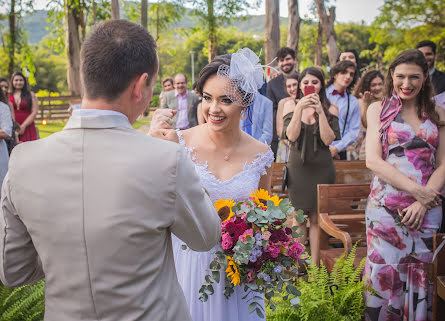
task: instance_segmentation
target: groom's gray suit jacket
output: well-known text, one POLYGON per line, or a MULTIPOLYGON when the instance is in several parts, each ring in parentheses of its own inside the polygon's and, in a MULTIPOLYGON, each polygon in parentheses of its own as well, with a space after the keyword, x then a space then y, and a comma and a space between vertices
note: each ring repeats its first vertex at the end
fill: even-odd
POLYGON ((216 244, 220 236, 220 220, 212 203, 203 189, 192 162, 180 145, 146 136, 135 131, 123 115, 72 116, 63 131, 37 141, 20 144, 12 154, 9 171, 3 184, 2 199, 3 214, 0 214, 0 279, 11 288, 46 278, 46 321, 182 321, 190 319, 184 296, 176 277, 170 236, 172 232, 195 250, 207 251, 216 244))

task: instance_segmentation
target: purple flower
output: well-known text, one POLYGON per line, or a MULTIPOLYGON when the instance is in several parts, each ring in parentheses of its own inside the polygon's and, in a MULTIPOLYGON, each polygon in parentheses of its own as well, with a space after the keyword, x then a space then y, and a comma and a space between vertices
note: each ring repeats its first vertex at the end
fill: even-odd
POLYGON ((260 233, 256 233, 255 236, 256 241, 261 241, 262 239, 262 234, 260 233))
POLYGON ((250 262, 255 263, 257 260, 257 256, 253 255, 252 254, 249 258, 250 262))
POLYGON ((277 273, 281 273, 283 268, 281 267, 283 266, 278 265, 274 267, 274 272, 277 273))
POLYGON ((271 281, 271 277, 269 275, 265 274, 263 276, 264 281, 269 282, 271 281))

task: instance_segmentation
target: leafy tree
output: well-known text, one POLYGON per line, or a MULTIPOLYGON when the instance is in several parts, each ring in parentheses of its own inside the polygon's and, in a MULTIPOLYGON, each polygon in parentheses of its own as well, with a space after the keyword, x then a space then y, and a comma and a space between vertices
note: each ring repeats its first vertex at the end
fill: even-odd
POLYGON ((222 25, 226 22, 232 21, 240 18, 238 15, 241 11, 256 7, 260 4, 257 2, 253 3, 248 0, 186 0, 193 7, 192 14, 196 16, 203 25, 207 33, 208 47, 208 51, 207 55, 210 62, 217 54, 218 48, 217 26, 222 25))
POLYGON ((377 44, 375 48, 364 54, 376 57, 380 63, 390 63, 400 51, 413 48, 420 40, 429 39, 435 42, 438 46, 437 53, 437 64, 438 68, 445 68, 445 2, 442 0, 431 0, 427 1, 419 0, 385 0, 380 14, 376 19, 371 30, 371 40, 377 44))
POLYGON ((6 52, 7 69, 7 73, 10 77, 16 70, 18 65, 23 68, 25 68, 29 73, 30 83, 34 83, 33 70, 34 69, 31 52, 27 44, 27 35, 23 28, 22 18, 24 14, 32 12, 33 8, 33 3, 29 0, 12 0, 8 1, 4 0, 0 0, 0 6, 3 8, 8 8, 7 12, 1 16, 2 20, 7 18, 8 22, 8 32, 2 26, 1 32, 1 36, 3 44, 3 48, 6 52), (16 63, 21 60, 21 65, 16 63))

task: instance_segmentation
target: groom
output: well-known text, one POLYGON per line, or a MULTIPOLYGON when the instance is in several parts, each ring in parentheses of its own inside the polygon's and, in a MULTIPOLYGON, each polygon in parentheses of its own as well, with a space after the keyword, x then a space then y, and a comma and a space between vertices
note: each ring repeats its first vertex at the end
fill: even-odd
POLYGON ((46 300, 45 321, 120 321, 129 320, 152 321, 176 321, 191 320, 184 296, 176 278, 171 241, 172 232, 194 250, 207 251, 216 244, 220 236, 220 220, 212 203, 203 189, 190 159, 179 145, 143 135, 135 131, 131 125, 144 110, 150 101, 157 74, 158 64, 155 41, 144 28, 124 20, 112 20, 99 24, 83 43, 81 54, 81 76, 84 95, 81 110, 76 110, 63 131, 44 139, 19 145, 12 154, 9 170, 2 188, 2 213, 0 217, 0 279, 6 286, 15 287, 46 278, 46 300))

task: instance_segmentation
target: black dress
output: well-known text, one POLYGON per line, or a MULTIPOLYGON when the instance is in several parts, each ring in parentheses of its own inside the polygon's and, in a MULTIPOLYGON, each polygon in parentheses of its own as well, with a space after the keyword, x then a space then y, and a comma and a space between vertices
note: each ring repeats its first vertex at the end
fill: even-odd
MULTIPOLYGON (((302 122, 300 135, 296 141, 290 144, 290 152, 287 166, 288 172, 287 179, 289 198, 294 208, 310 211, 316 211, 317 207, 317 184, 331 184, 335 182, 335 169, 329 147, 324 144, 321 138, 318 123, 310 125, 302 122)), ((336 140, 340 139, 340 134, 337 117, 332 115, 329 124, 336 136, 336 140)), ((293 112, 284 116, 283 137, 287 139, 286 130, 293 116, 293 112)))

